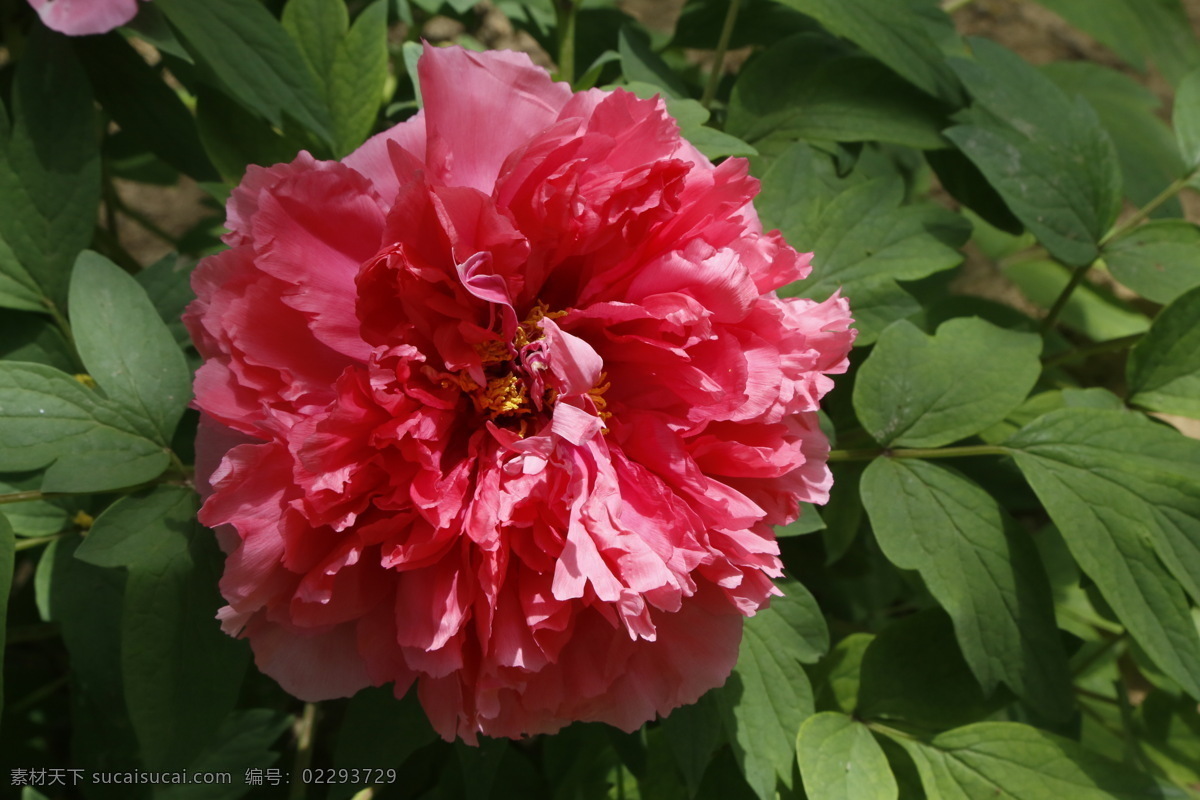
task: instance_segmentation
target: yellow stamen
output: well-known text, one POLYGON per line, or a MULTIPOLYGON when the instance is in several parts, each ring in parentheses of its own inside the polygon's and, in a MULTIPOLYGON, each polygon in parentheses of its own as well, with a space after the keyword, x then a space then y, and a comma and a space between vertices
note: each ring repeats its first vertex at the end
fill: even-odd
POLYGON ((94 519, 89 513, 79 509, 72 519, 73 524, 86 531, 90 529, 94 523, 94 519))
MULTIPOLYGON (((612 413, 606 410, 607 406, 607 400, 602 396, 611 386, 611 382, 607 381, 607 376, 606 372, 602 372, 599 377, 597 385, 588 391, 588 394, 592 399, 596 407, 598 415, 602 421, 606 421, 612 417, 612 413)), ((602 434, 609 433, 609 427, 601 427, 602 434)))
POLYGON ((97 382, 88 374, 84 373, 80 373, 73 376, 77 382, 91 389, 97 389, 97 382))
POLYGON ((486 390, 474 393, 473 400, 477 410, 489 412, 489 417, 494 420, 502 415, 526 415, 532 412, 528 405, 529 400, 525 383, 510 372, 505 376, 489 379, 486 390))

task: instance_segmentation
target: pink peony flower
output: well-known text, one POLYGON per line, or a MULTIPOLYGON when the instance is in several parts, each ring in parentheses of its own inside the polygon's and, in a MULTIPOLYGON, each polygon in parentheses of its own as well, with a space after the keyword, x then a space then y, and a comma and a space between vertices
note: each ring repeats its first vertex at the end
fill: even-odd
POLYGON ((104 33, 129 22, 137 14, 137 0, 28 0, 47 27, 65 34, 74 36, 104 33))
POLYGON ((816 412, 854 338, 846 300, 779 299, 774 289, 806 276, 810 260, 761 227, 751 203, 758 187, 739 158, 714 166, 683 139, 661 103, 618 90, 573 93, 519 54, 426 48, 420 66, 424 112, 374 138, 339 164, 301 154, 290 164, 250 169, 228 202, 229 249, 198 266, 187 324, 206 362, 196 375, 196 404, 203 413, 198 471, 207 495, 200 519, 216 529, 228 556, 221 588, 228 604, 219 614, 227 633, 249 637, 259 668, 296 696, 314 701, 393 681, 399 697, 413 684, 434 726, 446 739, 550 733, 575 720, 599 720, 630 731, 724 683, 736 660, 744 618, 767 604, 781 570, 772 527, 795 519, 800 501, 825 502, 831 480, 816 412))

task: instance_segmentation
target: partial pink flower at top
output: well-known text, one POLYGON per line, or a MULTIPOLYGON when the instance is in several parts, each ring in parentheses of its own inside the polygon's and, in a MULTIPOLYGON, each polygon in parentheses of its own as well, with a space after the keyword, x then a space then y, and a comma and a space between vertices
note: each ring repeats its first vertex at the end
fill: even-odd
POLYGON ((413 685, 434 727, 447 739, 551 733, 576 720, 603 721, 630 731, 724 683, 736 660, 744 618, 766 605, 782 570, 772 528, 795 519, 800 501, 825 502, 831 482, 816 411, 855 338, 846 300, 780 299, 775 290, 808 274, 810 260, 762 229, 751 202, 759 186, 740 159, 714 166, 684 140, 662 104, 620 90, 573 93, 519 53, 426 48, 418 66, 425 109, 336 163, 301 154, 290 164, 250 169, 228 203, 229 248, 198 266, 186 321, 205 362, 195 377, 196 405, 203 413, 197 468, 206 496, 200 519, 217 530, 225 551, 223 629, 250 639, 259 668, 301 699, 320 700, 391 682, 398 697, 413 685))
POLYGON ((62 33, 74 36, 104 33, 129 22, 137 14, 137 0, 29 0, 30 5, 35 9, 46 26, 62 33))

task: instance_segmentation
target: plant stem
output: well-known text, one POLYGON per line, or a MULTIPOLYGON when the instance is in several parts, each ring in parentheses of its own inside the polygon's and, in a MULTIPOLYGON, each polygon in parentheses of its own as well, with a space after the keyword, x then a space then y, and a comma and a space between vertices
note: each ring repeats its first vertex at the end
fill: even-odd
POLYGON ((556 0, 555 4, 557 20, 558 50, 558 78, 568 83, 573 83, 575 78, 575 55, 576 21, 577 12, 576 0, 556 0))
POLYGON ((27 490, 4 494, 0 494, 0 505, 4 504, 24 502, 47 499, 50 496, 38 490, 27 490))
POLYGON ((736 21, 741 0, 731 0, 720 34, 712 68, 701 102, 706 109, 710 108, 716 94, 723 72, 724 62, 736 21))
MULTIPOLYGON (((1158 207, 1184 189, 1200 170, 1199 166, 1176 179, 1154 198, 1123 222, 1115 225, 1099 240, 1098 244, 1101 248, 1112 240, 1121 236, 1138 226, 1158 207)), ((1096 265, 1096 260, 1088 264, 1081 265, 1076 268, 1067 284, 1056 299, 1040 326, 1040 331, 1045 334, 1053 327, 1072 294, 1092 267, 1096 265)))
POLYGON ((1071 276, 1067 284, 1060 293, 1039 326, 1039 331, 1044 334, 1051 330, 1071 297, 1074 291, 1082 281, 1095 262, 1078 266, 1071 276))
POLYGON ((1181 192, 1196 175, 1200 167, 1196 167, 1172 182, 1159 194, 1122 223, 1115 225, 1101 239, 1098 244, 1102 247, 1110 241, 1135 228, 1161 205, 1181 192))
POLYGON ((986 455, 1009 455, 1010 451, 1006 447, 989 445, 974 445, 968 446, 933 448, 900 448, 896 449, 878 448, 851 450, 831 450, 828 456, 829 462, 870 460, 879 457, 932 459, 966 457, 986 455))
POLYGON ((1085 346, 1075 348, 1048 358, 1043 361, 1043 366, 1048 368, 1072 361, 1090 357, 1095 355, 1123 350, 1137 343, 1145 334, 1139 333, 1104 341, 1085 346))
POLYGON ((6 646, 27 642, 38 641, 58 637, 61 629, 57 623, 40 623, 13 627, 9 629, 6 641, 6 646))
POLYGON ((297 747, 291 775, 292 781, 289 796, 290 800, 303 800, 305 793, 305 784, 302 778, 304 771, 308 769, 311 764, 316 722, 317 707, 316 703, 310 702, 305 705, 297 730, 297 747))
POLYGON ((30 549, 55 541, 73 532, 71 531, 64 531, 59 533, 40 537, 22 538, 18 539, 14 547, 15 551, 30 549))

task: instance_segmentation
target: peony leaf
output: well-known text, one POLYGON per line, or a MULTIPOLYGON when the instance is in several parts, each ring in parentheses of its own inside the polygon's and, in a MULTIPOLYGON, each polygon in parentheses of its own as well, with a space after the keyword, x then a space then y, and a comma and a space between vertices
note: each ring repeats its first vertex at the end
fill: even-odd
POLYGON ((929 94, 949 102, 956 102, 960 96, 960 87, 952 72, 947 67, 938 41, 954 33, 949 21, 932 0, 905 0, 882 3, 875 0, 781 0, 785 5, 814 18, 832 33, 854 42, 912 83, 929 94))
MULTIPOLYGON (((117 769, 124 771, 145 768, 138 758, 138 747, 128 721, 120 665, 122 603, 126 576, 122 571, 101 569, 73 557, 80 537, 68 537, 52 542, 43 552, 38 564, 35 582, 38 608, 43 620, 57 623, 69 658, 72 702, 71 721, 74 731, 71 748, 73 766, 96 770, 117 769)), ((116 798, 129 795, 113 792, 99 797, 116 798)))
POLYGON ((1179 145, 1188 169, 1193 170, 1200 168, 1200 68, 1189 73, 1179 85, 1173 112, 1173 122, 1179 145))
MULTIPOLYGON (((17 536, 38 536, 51 535, 69 528, 71 516, 67 506, 69 502, 78 503, 80 499, 73 497, 47 500, 36 500, 0 505, 0 517, 6 518, 17 536)), ((0 495, 26 491, 35 491, 40 487, 42 475, 36 472, 19 474, 8 474, 0 478, 0 495)))
POLYGON ((388 77, 387 24, 387 9, 385 1, 377 0, 361 12, 348 32, 338 44, 329 75, 328 90, 329 104, 334 122, 334 155, 344 156, 358 147, 371 133, 377 118, 379 109, 384 100, 383 91, 388 77))
MULTIPOLYGON (((15 566, 15 535, 12 527, 5 516, 0 513, 0 620, 7 620, 7 608, 15 566)), ((3 659, 0 659, 0 713, 4 710, 4 688, 3 659)), ((0 625, 0 653, 4 653, 7 625, 0 625)))
MULTIPOLYGON (((232 712, 221 725, 212 741, 212 745, 197 756, 188 766, 188 773, 231 773, 236 781, 249 770, 269 768, 279 760, 280 754, 271 748, 291 726, 293 719, 290 715, 265 708, 256 708, 232 712)), ((226 800, 238 796, 229 784, 189 784, 185 785, 167 785, 156 787, 154 800, 226 800)), ((250 791, 250 785, 242 784, 250 791)))
POLYGON ((776 781, 791 787, 795 752, 795 738, 801 724, 814 711, 811 686, 801 663, 814 663, 828 648, 828 633, 824 618, 812 595, 799 583, 791 580, 779 583, 786 596, 773 599, 771 605, 746 622, 739 658, 730 680, 720 692, 727 732, 746 780, 762 800, 775 798, 776 781))
POLYGON ((25 269, 6 242, 0 237, 0 307, 28 311, 45 311, 47 307, 43 299, 43 293, 39 285, 25 269))
POLYGON ((898 796, 898 787, 885 755, 866 726, 841 713, 823 712, 810 717, 801 727, 797 741, 798 762, 807 797, 811 800, 895 800, 898 796))
POLYGON ((646 83, 656 86, 664 93, 664 97, 687 98, 690 94, 687 87, 675 71, 670 68, 651 48, 649 38, 646 33, 631 24, 624 24, 618 33, 618 50, 622 72, 626 80, 646 83))
POLYGON ((1155 319, 1148 333, 1132 350, 1128 361, 1126 378, 1130 393, 1130 402, 1154 411, 1200 418, 1200 287, 1192 289, 1167 306, 1155 319))
POLYGON ((1100 4, 1090 0, 1037 0, 1040 4, 1050 9, 1112 50, 1141 72, 1145 69, 1144 59, 1149 56, 1173 84, 1184 74, 1200 60, 1200 50, 1191 31, 1186 13, 1178 0, 1109 0, 1100 4))
POLYGON ((198 62, 212 71, 246 109, 263 117, 276 127, 283 127, 285 112, 326 142, 332 142, 332 127, 325 104, 321 101, 319 89, 298 48, 279 23, 262 4, 253 0, 209 0, 201 4, 189 0, 157 0, 155 5, 164 14, 198 62))
POLYGON ((1046 77, 1003 46, 981 39, 972 39, 975 60, 951 59, 957 73, 974 97, 974 105, 956 116, 957 124, 944 133, 975 163, 1013 212, 1055 257, 1070 265, 1088 264, 1098 256, 1097 244, 1115 218, 1121 198, 1121 178, 1114 145, 1098 120, 1095 112, 1081 97, 1072 102, 1046 77))
POLYGON ((178 95, 129 43, 116 32, 101 36, 80 37, 74 43, 87 71, 98 100, 124 133, 174 168, 198 181, 215 181, 220 177, 204 150, 196 131, 193 115, 178 95))
MULTIPOLYGON (((350 701, 334 747, 333 765, 339 769, 351 769, 376 770, 385 765, 398 768, 412 754, 438 739, 417 700, 415 690, 409 692, 402 700, 396 700, 390 687, 361 689, 350 701)), ((367 785, 348 783, 331 787, 330 800, 345 800, 367 785)))
POLYGON ((696 703, 675 709, 661 723, 659 728, 690 793, 694 796, 698 790, 713 758, 714 754, 723 742, 721 731, 721 710, 717 703, 719 691, 705 694, 696 703))
POLYGON ((164 445, 168 444, 191 395, 191 376, 180 348, 144 291, 136 280, 106 258, 90 250, 78 256, 70 287, 71 321, 79 353, 90 374, 113 401, 123 407, 142 430, 146 422, 149 426, 148 434, 164 445))
POLYGON ((46 316, 27 312, 7 311, 0 315, 0 358, 10 361, 34 362, 72 373, 81 369, 77 356, 59 328, 46 316))
POLYGON ((950 618, 941 609, 930 609, 891 622, 867 646, 859 667, 857 703, 854 713, 856 719, 897 719, 922 727, 940 729, 982 719, 1007 703, 1011 697, 1002 690, 988 700, 962 656, 950 618))
POLYGON ((1088 751, 1076 743, 1028 725, 1009 722, 983 722, 943 733, 927 743, 908 737, 893 737, 913 758, 928 798, 979 798, 1004 797, 1016 800, 1110 800, 1114 798, 1163 797, 1154 779, 1088 751))
POLYGON ((327 96, 329 79, 333 69, 339 47, 350 27, 350 20, 347 6, 343 3, 332 3, 325 0, 289 0, 283 10, 281 21, 285 30, 295 43, 322 91, 327 96))
POLYGON ((27 56, 20 59, 13 84, 11 119, 0 108, 0 207, 5 211, 0 216, 0 289, 19 303, 9 306, 44 311, 48 302, 64 309, 69 271, 76 255, 91 239, 100 197, 100 165, 96 121, 91 90, 66 38, 38 28, 27 44, 27 56), (38 296, 36 304, 29 297, 35 290, 38 296))
POLYGON ((190 259, 170 254, 133 275, 146 294, 178 344, 190 345, 190 337, 181 319, 186 307, 195 297, 189 280, 193 263, 190 259))
POLYGON ((1147 299, 1164 304, 1170 303, 1186 291, 1200 285, 1200 228, 1185 220, 1163 220, 1146 224, 1111 242, 1104 248, 1103 257, 1114 277, 1147 299))
MULTIPOLYGON (((1162 104, 1155 94, 1128 75, 1095 63, 1084 61, 1058 61, 1040 67, 1041 71, 1069 96, 1080 95, 1091 105, 1113 142, 1118 156, 1126 196, 1137 207, 1145 206, 1171 182, 1185 171, 1175 136, 1167 125, 1157 114, 1162 104)), ((1183 212, 1178 198, 1171 198, 1153 211, 1154 217, 1181 217, 1183 212)))
POLYGON ((853 52, 823 36, 803 33, 778 42, 740 71, 731 96, 727 125, 728 132, 752 143, 771 135, 814 141, 882 141, 926 149, 946 146, 940 132, 945 125, 945 108, 873 59, 853 52))
POLYGON ((1200 443, 1131 412, 1069 407, 1046 414, 1020 430, 1005 443, 1013 450, 1018 465, 1062 534, 1073 556, 1135 639, 1162 670, 1193 696, 1200 696, 1200 642, 1182 586, 1195 598, 1200 598, 1200 443))
POLYGON ((139 426, 72 377, 49 367, 33 363, 0 362, 0 472, 47 468, 41 487, 43 491, 60 492, 104 491, 142 483, 160 475, 170 461, 165 448, 139 433, 139 426))
POLYGON ((1073 711, 1066 658, 1056 627, 1050 587, 1034 544, 988 493, 957 471, 914 459, 876 459, 869 465, 862 479, 862 496, 881 550, 896 567, 919 571, 928 589, 952 618, 959 645, 977 680, 988 694, 1002 681, 1047 717, 1061 721, 1073 711))
POLYGON ((174 769, 192 762, 214 738, 214 734, 234 705, 249 655, 246 645, 223 634, 214 616, 221 602, 216 590, 221 560, 214 538, 195 524, 198 500, 193 490, 162 485, 151 491, 119 499, 96 519, 78 558, 106 566, 125 565, 127 572, 121 627, 121 668, 129 714, 147 766, 150 770, 174 769))
POLYGON ((907 321, 898 321, 885 330, 860 372, 853 393, 853 405, 863 426, 884 446, 935 447, 962 439, 999 422, 1028 395, 1042 370, 1038 358, 1042 343, 1036 335, 1003 329, 977 318, 954 318, 942 324, 931 338, 907 321))
POLYGON ((810 278, 781 290, 782 295, 798 293, 814 299, 824 299, 840 288, 845 296, 852 297, 859 345, 870 344, 887 325, 920 309, 915 300, 896 285, 896 280, 915 280, 958 265, 963 259, 957 248, 970 236, 970 227, 962 217, 932 205, 901 205, 904 192, 901 181, 891 176, 870 180, 855 172, 845 178, 839 177, 829 159, 806 144, 796 144, 775 159, 763 178, 763 189, 757 204, 767 228, 778 227, 796 250, 817 252, 810 278))

